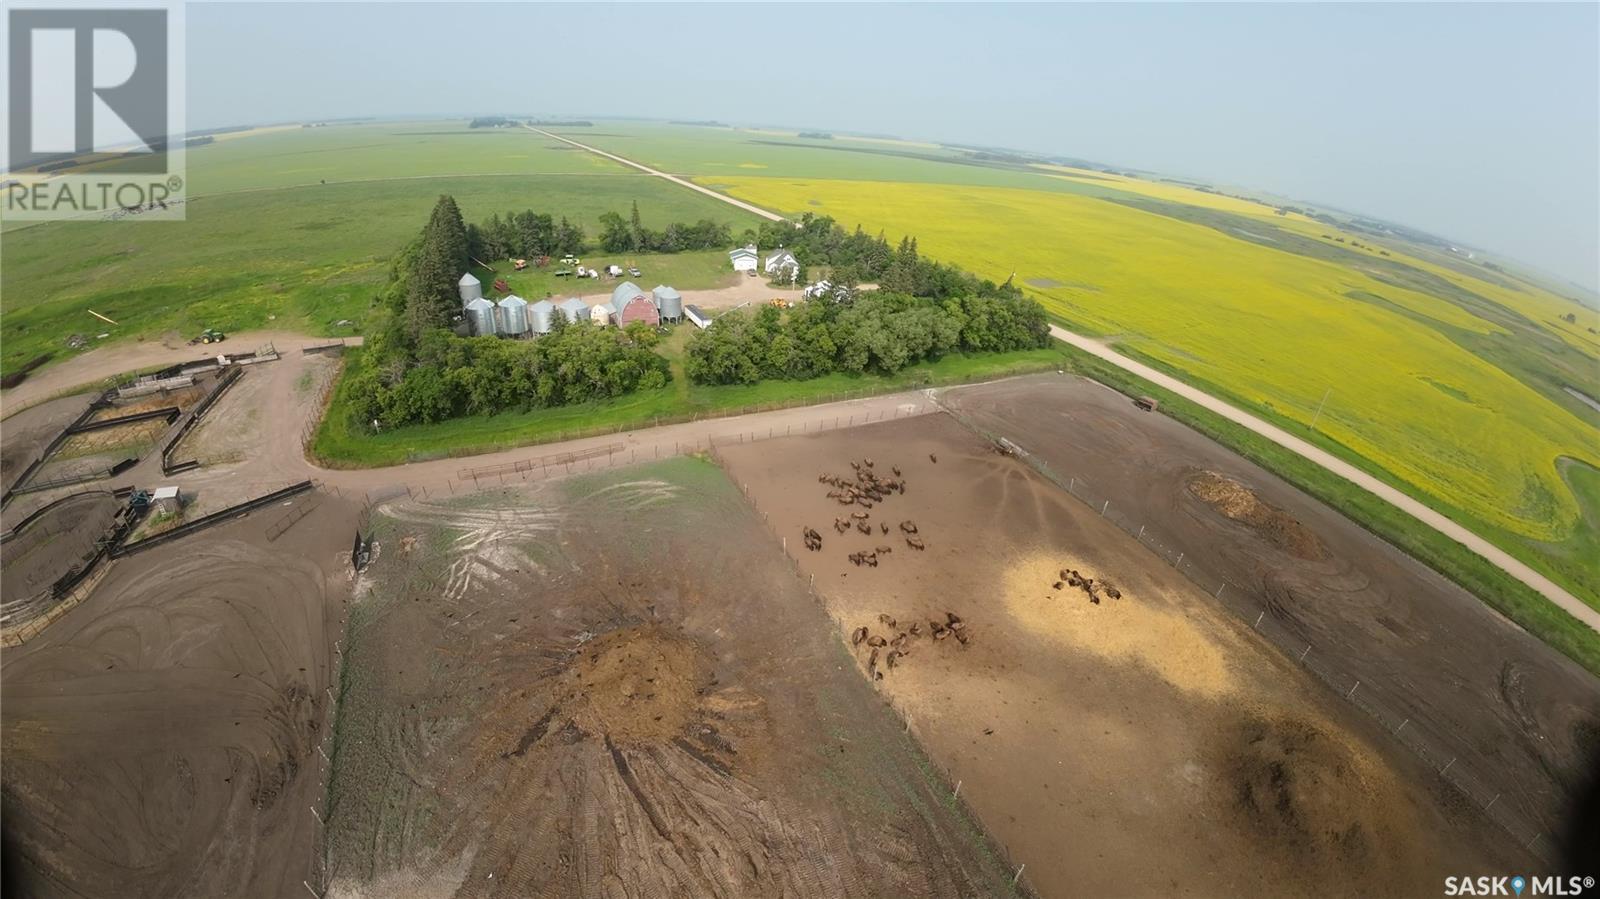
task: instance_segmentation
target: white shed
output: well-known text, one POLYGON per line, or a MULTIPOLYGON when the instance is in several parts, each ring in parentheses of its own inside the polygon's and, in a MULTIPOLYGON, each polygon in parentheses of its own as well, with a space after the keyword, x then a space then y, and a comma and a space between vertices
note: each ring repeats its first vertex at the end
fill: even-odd
POLYGON ((610 325, 612 316, 614 313, 614 307, 608 303, 601 303, 590 307, 589 313, 591 321, 595 324, 602 326, 610 325))
POLYGON ((756 270, 758 262, 758 252, 754 243, 743 247, 736 248, 729 253, 733 269, 738 272, 752 272, 756 270))
POLYGON ((151 496, 154 510, 159 513, 169 515, 176 514, 181 508, 181 497, 179 487, 175 486, 164 486, 156 489, 151 496))
POLYGON ((711 322, 711 318, 694 305, 685 305, 684 312, 689 321, 702 330, 708 328, 711 322))

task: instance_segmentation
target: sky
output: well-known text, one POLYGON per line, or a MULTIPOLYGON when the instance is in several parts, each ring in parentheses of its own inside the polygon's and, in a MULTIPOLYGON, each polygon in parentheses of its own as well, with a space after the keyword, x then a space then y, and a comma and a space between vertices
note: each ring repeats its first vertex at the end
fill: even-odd
POLYGON ((1592 290, 1600 288, 1600 4, 1075 4, 965 5, 611 4, 218 3, 188 6, 188 124, 192 128, 357 116, 521 114, 699 119, 892 134, 909 138, 1015 148, 1254 189, 1383 218, 1520 260, 1592 290))

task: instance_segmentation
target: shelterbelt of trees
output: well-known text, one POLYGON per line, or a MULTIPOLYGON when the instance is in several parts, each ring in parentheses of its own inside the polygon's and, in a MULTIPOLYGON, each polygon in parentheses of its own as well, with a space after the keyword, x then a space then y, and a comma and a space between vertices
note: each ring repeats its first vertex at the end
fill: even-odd
POLYGON ((925 298, 875 291, 860 294, 848 304, 817 302, 803 304, 784 314, 770 305, 750 314, 740 309, 720 316, 707 330, 694 334, 687 346, 686 373, 692 382, 707 384, 749 384, 765 379, 808 379, 835 372, 860 373, 870 370, 890 374, 912 364, 956 352, 998 352, 1047 346, 1050 339, 1044 311, 1036 302, 1012 293, 943 299, 925 298))

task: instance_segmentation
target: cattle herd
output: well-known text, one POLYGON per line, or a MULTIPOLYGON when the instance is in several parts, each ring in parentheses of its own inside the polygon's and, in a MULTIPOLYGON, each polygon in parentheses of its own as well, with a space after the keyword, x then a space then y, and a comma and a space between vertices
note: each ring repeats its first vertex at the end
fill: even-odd
POLYGON ((1079 588, 1085 593, 1092 604, 1098 605, 1102 594, 1114 600, 1119 600, 1122 595, 1116 587, 1104 580, 1097 581, 1093 578, 1081 574, 1075 569, 1062 569, 1059 573, 1059 579, 1052 584, 1052 590, 1060 591, 1064 586, 1079 588))
POLYGON ((864 647, 869 653, 866 665, 869 677, 875 681, 883 679, 883 668, 879 667, 880 656, 886 669, 895 669, 900 661, 911 654, 912 645, 926 634, 933 643, 943 642, 953 637, 959 645, 966 647, 971 639, 965 620, 953 612, 945 612, 945 620, 929 619, 927 631, 915 620, 903 628, 893 616, 885 614, 878 615, 878 622, 895 636, 887 637, 874 633, 867 625, 859 626, 851 633, 851 647, 859 651, 864 647))
MULTIPOLYGON (((855 505, 861 508, 834 519, 833 526, 837 534, 843 535, 853 529, 863 535, 887 537, 892 531, 889 521, 878 521, 875 528, 870 510, 895 495, 905 495, 906 483, 898 466, 890 466, 891 475, 885 476, 877 473, 874 460, 865 458, 850 463, 854 471, 852 478, 825 473, 818 476, 818 482, 833 487, 825 495, 843 506, 855 505)), ((893 546, 881 544, 870 549, 850 553, 848 558, 855 566, 877 567, 881 557, 892 553, 893 546)), ((902 520, 898 526, 907 547, 921 551, 926 548, 914 521, 902 520)), ((812 551, 820 551, 822 547, 822 534, 805 525, 802 529, 805 546, 812 551)))

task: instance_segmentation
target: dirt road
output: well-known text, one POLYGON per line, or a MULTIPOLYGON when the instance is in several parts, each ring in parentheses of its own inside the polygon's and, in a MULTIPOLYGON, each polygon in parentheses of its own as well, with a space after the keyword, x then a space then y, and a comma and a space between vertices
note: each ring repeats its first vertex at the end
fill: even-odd
MULTIPOLYGON (((1096 340, 1051 324, 1052 336, 1176 393, 1292 451, 1306 459, 1376 495, 1480 555, 1596 630, 1600 630, 1600 611, 1590 607, 1529 566, 1440 513, 1339 458, 1263 420, 1165 374, 1122 355, 1096 340)), ((534 128, 543 135, 654 175, 776 222, 783 217, 685 180, 613 154, 534 128)))
POLYGON ((771 221, 782 221, 783 217, 769 211, 695 184, 685 179, 665 173, 647 166, 544 130, 525 125, 529 130, 630 167, 667 180, 683 187, 737 207, 771 221))

